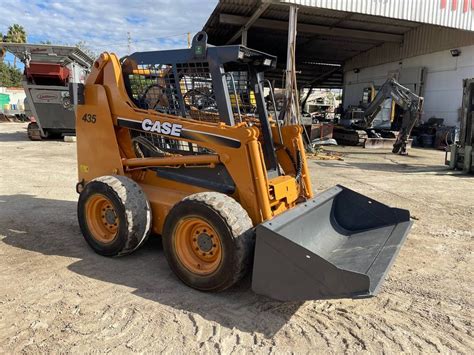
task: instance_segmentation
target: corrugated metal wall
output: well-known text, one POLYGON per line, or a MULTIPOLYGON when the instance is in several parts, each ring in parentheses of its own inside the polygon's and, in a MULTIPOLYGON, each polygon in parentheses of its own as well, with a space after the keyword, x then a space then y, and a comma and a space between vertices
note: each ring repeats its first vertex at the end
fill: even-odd
POLYGON ((394 43, 385 43, 377 47, 371 49, 354 57, 346 62, 344 68, 345 71, 351 70, 355 68, 362 68, 391 62, 419 55, 431 53, 463 46, 474 45, 474 32, 462 31, 428 25, 422 25, 406 33, 402 44, 394 43))
POLYGON ((459 29, 474 31, 474 0, 368 0, 280 0, 280 2, 285 3, 343 11, 386 17, 437 25, 459 29))

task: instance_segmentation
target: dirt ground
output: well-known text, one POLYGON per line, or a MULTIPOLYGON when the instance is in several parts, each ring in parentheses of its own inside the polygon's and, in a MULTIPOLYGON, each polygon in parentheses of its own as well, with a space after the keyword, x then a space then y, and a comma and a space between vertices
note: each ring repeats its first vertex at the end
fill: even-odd
POLYGON ((148 352, 185 353, 310 352, 351 353, 448 352, 472 354, 474 350, 472 319, 474 286, 473 272, 474 200, 474 178, 445 170, 443 151, 412 149, 407 157, 394 156, 387 151, 337 147, 333 149, 344 153, 344 161, 309 160, 315 189, 321 190, 338 183, 390 205, 411 210, 415 224, 379 295, 371 299, 316 301, 301 303, 281 303, 251 293, 249 278, 229 291, 217 294, 200 293, 181 284, 171 272, 164 258, 160 238, 153 238, 132 256, 112 259, 96 255, 83 240, 76 219, 76 181, 75 144, 56 141, 31 142, 26 139, 25 124, 1 123, 0 132, 0 352, 148 352))

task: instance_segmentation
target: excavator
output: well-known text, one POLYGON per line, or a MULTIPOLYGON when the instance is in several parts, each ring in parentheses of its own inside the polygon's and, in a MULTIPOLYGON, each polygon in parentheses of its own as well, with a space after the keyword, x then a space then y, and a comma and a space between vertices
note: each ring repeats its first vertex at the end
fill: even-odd
POLYGON ((279 300, 288 301, 333 298, 362 298, 376 295, 412 226, 408 210, 392 208, 340 185, 314 194, 300 125, 280 125, 275 113, 268 112, 264 94, 266 82, 263 73, 276 67, 276 57, 241 45, 213 46, 207 43, 207 33, 198 32, 188 49, 136 52, 120 60, 114 53, 103 52, 94 63, 85 84, 73 84, 70 88, 76 111, 78 182, 76 187, 79 197, 77 209, 79 226, 86 241, 95 252, 108 257, 124 256, 133 252, 143 245, 150 234, 161 237, 165 257, 171 269, 183 283, 200 291, 217 292, 230 288, 251 271, 253 292, 279 300))
POLYGON ((412 130, 419 119, 423 108, 423 98, 417 95, 407 88, 402 85, 394 78, 389 78, 380 88, 375 96, 368 105, 357 110, 359 117, 354 119, 354 110, 349 110, 346 112, 348 127, 340 126, 335 127, 333 137, 340 143, 348 145, 354 145, 365 144, 368 138, 384 139, 385 138, 395 138, 392 151, 395 154, 406 155, 408 139, 412 130), (372 124, 381 110, 386 99, 391 99, 403 110, 403 117, 398 134, 394 135, 390 130, 376 130, 372 128, 372 124))

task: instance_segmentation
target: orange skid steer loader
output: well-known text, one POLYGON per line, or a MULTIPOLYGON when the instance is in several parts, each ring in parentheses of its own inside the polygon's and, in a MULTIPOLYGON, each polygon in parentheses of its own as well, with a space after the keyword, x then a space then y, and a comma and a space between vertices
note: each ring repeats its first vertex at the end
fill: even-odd
POLYGON ((356 298, 375 295, 406 237, 411 225, 408 211, 389 207, 341 186, 336 186, 314 196, 299 126, 281 126, 275 116, 268 113, 264 90, 272 97, 272 90, 265 87, 264 72, 275 67, 276 57, 239 45, 216 47, 207 44, 207 35, 202 31, 194 37, 191 49, 139 52, 120 60, 113 54, 103 53, 95 63, 84 85, 71 88, 77 105, 76 117, 79 181, 78 220, 85 240, 97 253, 107 256, 123 256, 142 246, 150 233, 161 235, 165 256, 172 270, 186 284, 201 291, 221 291, 233 285, 252 268, 252 287, 255 292, 280 300, 299 300, 348 297, 356 298))

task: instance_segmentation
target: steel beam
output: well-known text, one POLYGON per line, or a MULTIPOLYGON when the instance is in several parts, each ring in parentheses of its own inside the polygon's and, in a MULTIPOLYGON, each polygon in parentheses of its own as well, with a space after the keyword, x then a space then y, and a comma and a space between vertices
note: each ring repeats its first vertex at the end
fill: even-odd
POLYGON ((251 17, 245 18, 246 20, 244 22, 240 24, 242 27, 225 43, 227 44, 231 44, 235 41, 242 35, 244 31, 246 32, 255 22, 265 10, 269 7, 271 3, 270 2, 266 0, 262 0, 262 1, 256 10, 251 17))
POLYGON ((247 39, 248 35, 247 37, 248 32, 249 31, 245 30, 243 32, 242 30, 241 39, 241 43, 243 46, 247 46, 247 39))
MULTIPOLYGON (((380 32, 341 28, 301 23, 298 23, 297 30, 300 33, 304 33, 326 35, 349 38, 366 39, 383 42, 402 42, 403 38, 403 35, 380 32)), ((261 12, 256 12, 252 17, 248 17, 226 14, 220 14, 219 19, 220 23, 234 25, 243 27, 226 43, 230 43, 239 37, 244 28, 247 29, 251 26, 248 25, 250 22, 253 27, 266 28, 274 30, 288 31, 288 25, 287 21, 263 19, 258 18, 263 11, 261 12), (258 13, 257 17, 254 16, 258 13)))
POLYGON ((327 72, 322 74, 315 78, 309 83, 310 85, 317 84, 319 81, 328 80, 331 75, 339 71, 340 71, 341 68, 337 67, 327 72))

